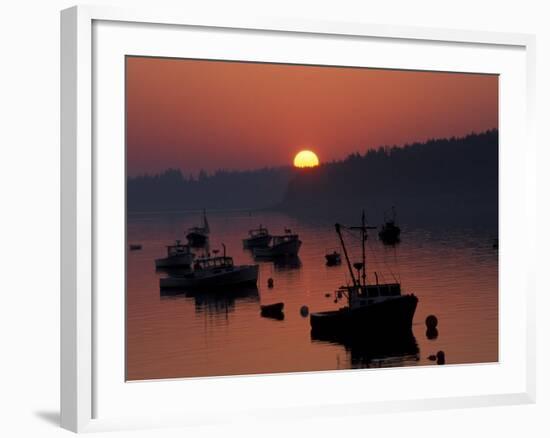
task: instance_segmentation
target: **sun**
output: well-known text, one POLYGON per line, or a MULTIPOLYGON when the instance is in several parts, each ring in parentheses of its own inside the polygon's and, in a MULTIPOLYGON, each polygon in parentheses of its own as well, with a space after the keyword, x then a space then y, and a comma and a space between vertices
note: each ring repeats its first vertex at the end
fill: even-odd
POLYGON ((315 167, 319 165, 319 160, 316 154, 309 150, 303 150, 296 154, 293 162, 295 167, 300 168, 304 168, 315 167))

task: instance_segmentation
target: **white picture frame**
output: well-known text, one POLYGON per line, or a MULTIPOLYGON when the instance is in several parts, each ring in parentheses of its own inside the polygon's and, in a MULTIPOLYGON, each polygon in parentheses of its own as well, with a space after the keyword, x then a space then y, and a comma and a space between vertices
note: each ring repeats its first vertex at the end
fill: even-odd
MULTIPOLYGON (((535 37, 531 35, 389 26, 360 23, 318 22, 307 20, 245 17, 228 23, 223 17, 193 15, 193 11, 132 10, 106 7, 79 6, 61 11, 61 426, 74 432, 172 425, 200 424, 249 417, 332 415, 373 412, 528 403, 535 401, 535 275, 525 262, 507 270, 517 256, 532 248, 536 226, 533 213, 535 206, 535 145, 533 134, 535 37), (341 44, 369 42, 415 47, 425 50, 443 50, 449 45, 458 48, 498 52, 498 62, 476 55, 471 62, 481 64, 480 71, 500 74, 512 79, 501 87, 505 100, 501 102, 502 141, 504 145, 521 141, 522 148, 510 149, 501 162, 501 242, 501 288, 514 287, 519 299, 508 309, 508 293, 500 293, 501 312, 516 312, 518 328, 513 336, 506 328, 510 318, 502 319, 499 333, 501 350, 514 343, 499 364, 415 369, 415 378, 445 382, 470 375, 479 376, 479 392, 465 387, 448 393, 444 384, 421 397, 413 391, 400 394, 398 385, 384 398, 366 398, 331 389, 324 399, 310 389, 322 382, 329 388, 354 388, 360 375, 357 371, 320 374, 320 378, 298 373, 288 375, 198 379, 179 381, 127 383, 120 379, 120 366, 123 361, 119 334, 124 325, 124 313, 119 312, 124 292, 109 309, 109 317, 116 319, 116 323, 103 324, 107 300, 98 300, 97 295, 109 281, 109 273, 101 269, 105 247, 100 241, 109 233, 120 233, 121 227, 105 230, 98 204, 121 201, 115 195, 107 201, 103 185, 122 185, 120 155, 111 157, 112 168, 106 165, 105 154, 97 154, 97 148, 106 134, 120 139, 120 126, 105 126, 103 101, 98 88, 114 90, 113 96, 120 96, 121 79, 119 70, 112 69, 116 81, 105 87, 98 85, 112 70, 103 70, 106 57, 135 54, 137 49, 127 52, 119 32, 132 32, 134 44, 141 44, 137 27, 142 26, 159 35, 153 42, 168 51, 177 49, 163 44, 161 33, 182 30, 203 34, 233 30, 238 41, 250 41, 250 50, 255 50, 253 40, 269 33, 269 38, 340 38, 341 44), (140 400, 182 395, 182 384, 189 391, 206 394, 243 392, 235 401, 235 411, 224 411, 220 406, 197 403, 193 412, 178 405, 169 411, 160 403, 157 407, 143 406, 148 415, 139 415, 140 400), (261 400, 261 390, 287 389, 291 386, 302 390, 293 405, 286 401, 283 390, 268 401, 261 400), (515 225, 528 223, 523 240, 508 233, 515 225), (110 345, 103 334, 104 328, 112 329, 114 342, 110 345), (515 162, 520 168, 512 184, 509 171, 515 162), (517 201, 523 202, 523 209, 512 210, 517 201), (109 394, 110 405, 98 394, 109 394), (244 397, 257 398, 253 405, 244 397), (119 389, 109 389, 114 380, 119 389), (508 88, 518 89, 507 95, 508 88)), ((380 60, 378 66, 391 68, 438 69, 429 59, 408 61, 404 58, 380 60)), ((406 380, 413 370, 380 370, 380 379, 406 380)), ((455 61, 448 59, 445 69, 470 72, 475 64, 465 64, 457 57, 455 61)), ((213 57, 210 47, 206 44, 196 46, 193 53, 203 50, 205 58, 213 57)), ((115 107, 108 120, 120 121, 120 107, 115 107)), ((116 243, 125 237, 113 234, 116 243)), ((241 55, 227 54, 229 60, 241 55)), ((301 60, 298 54, 289 62, 301 60)))

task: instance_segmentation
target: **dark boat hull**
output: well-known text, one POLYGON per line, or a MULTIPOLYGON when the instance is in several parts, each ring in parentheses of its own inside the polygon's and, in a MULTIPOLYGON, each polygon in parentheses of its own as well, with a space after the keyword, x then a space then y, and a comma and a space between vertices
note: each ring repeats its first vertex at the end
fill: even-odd
POLYGON ((270 235, 263 235, 265 236, 260 236, 251 238, 243 239, 243 247, 246 249, 260 248, 264 248, 268 246, 272 238, 270 235))
POLYGON ((177 276, 170 276, 166 278, 161 278, 159 282, 161 289, 173 288, 180 289, 200 290, 208 289, 212 290, 221 289, 242 285, 242 286, 251 285, 255 286, 257 282, 259 268, 258 265, 248 265, 229 270, 219 270, 219 272, 204 276, 200 273, 191 272, 177 276))
POLYGON ((324 333, 333 334, 360 333, 376 335, 380 335, 395 332, 399 332, 411 330, 413 317, 415 312, 418 300, 413 294, 401 296, 378 303, 361 307, 351 310, 347 307, 334 311, 312 313, 310 316, 310 321, 312 333, 321 335, 324 333))
POLYGON ((300 240, 294 240, 285 242, 271 246, 268 246, 264 248, 254 248, 254 257, 259 258, 290 257, 297 256, 302 243, 300 240))

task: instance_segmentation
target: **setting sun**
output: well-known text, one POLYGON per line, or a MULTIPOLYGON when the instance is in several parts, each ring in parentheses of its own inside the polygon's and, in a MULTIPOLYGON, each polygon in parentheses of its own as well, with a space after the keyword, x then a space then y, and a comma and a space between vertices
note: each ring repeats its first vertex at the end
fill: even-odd
POLYGON ((300 168, 311 167, 315 167, 319 165, 319 160, 316 154, 309 150, 303 150, 296 155, 294 159, 294 166, 300 168))

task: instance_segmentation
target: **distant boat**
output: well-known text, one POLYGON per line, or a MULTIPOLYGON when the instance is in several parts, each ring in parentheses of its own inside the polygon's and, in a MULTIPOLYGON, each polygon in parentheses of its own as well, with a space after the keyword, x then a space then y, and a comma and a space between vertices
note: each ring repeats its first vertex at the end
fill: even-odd
POLYGON ((191 247, 204 247, 208 241, 208 236, 210 232, 209 224, 206 215, 205 211, 203 209, 202 226, 200 227, 196 226, 196 227, 189 228, 186 237, 191 247))
POLYGON ((285 229, 286 233, 285 235, 272 236, 271 244, 263 248, 254 248, 254 256, 259 258, 266 257, 270 258, 277 257, 296 257, 302 244, 298 234, 293 234, 291 230, 285 229))
POLYGON ((313 313, 309 315, 312 332, 319 333, 336 333, 353 334, 365 336, 378 336, 392 332, 410 331, 418 300, 416 296, 412 294, 402 295, 400 282, 382 284, 378 284, 378 277, 375 272, 376 284, 367 284, 365 250, 366 230, 376 228, 366 226, 363 212, 361 227, 348 227, 349 230, 361 230, 362 262, 351 264, 341 232, 342 225, 336 223, 335 228, 340 240, 352 282, 352 285, 342 286, 336 291, 336 302, 344 297, 347 301, 347 305, 337 310, 313 313), (357 273, 352 269, 356 269, 357 273))
POLYGON ((260 224, 259 228, 250 230, 248 238, 243 239, 243 247, 249 249, 256 248, 260 248, 268 246, 272 238, 268 231, 269 230, 261 225, 260 224))
POLYGON ((329 266, 336 266, 341 264, 341 254, 335 250, 331 252, 326 254, 325 253, 326 265, 329 266))
POLYGON ((142 245, 140 244, 130 244, 129 247, 130 250, 133 251, 140 250, 142 249, 142 245))
POLYGON ((385 213, 384 222, 379 233, 379 238, 386 244, 394 244, 400 242, 400 234, 401 230, 396 223, 396 218, 395 209, 396 208, 392 207, 391 212, 391 216, 385 213))
POLYGON ((206 257, 195 260, 190 271, 178 273, 173 273, 168 277, 160 279, 160 288, 166 288, 197 289, 215 289, 243 285, 256 285, 258 276, 259 265, 234 265, 233 258, 225 255, 225 246, 223 256, 206 257))
POLYGON ((189 245, 181 244, 181 240, 176 240, 175 245, 167 245, 167 256, 163 258, 156 259, 155 264, 157 268, 189 268, 194 260, 194 254, 192 253, 189 245))

